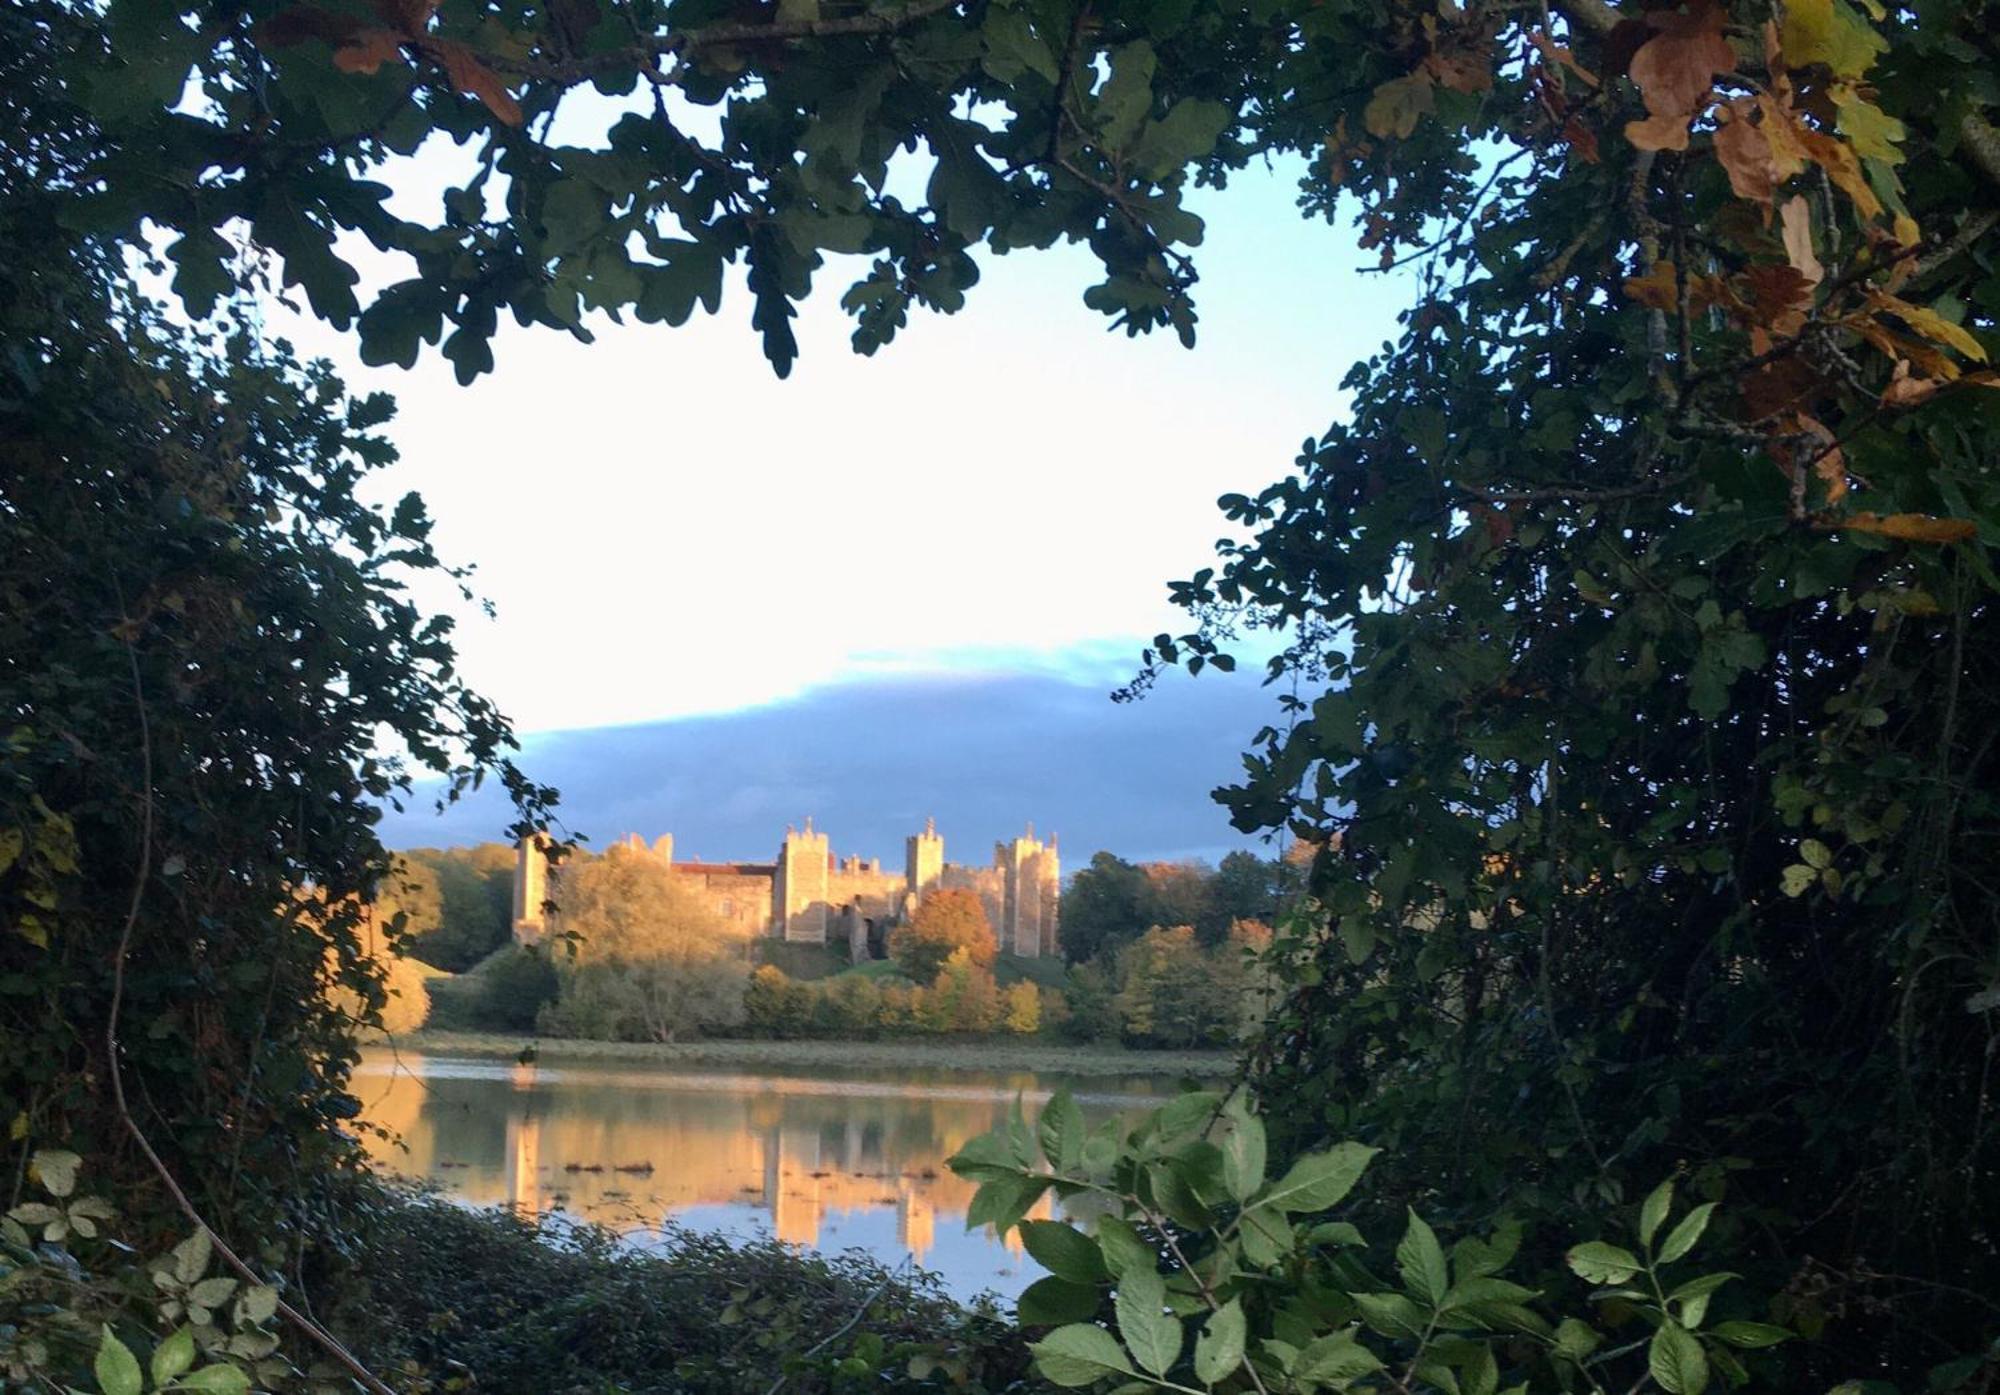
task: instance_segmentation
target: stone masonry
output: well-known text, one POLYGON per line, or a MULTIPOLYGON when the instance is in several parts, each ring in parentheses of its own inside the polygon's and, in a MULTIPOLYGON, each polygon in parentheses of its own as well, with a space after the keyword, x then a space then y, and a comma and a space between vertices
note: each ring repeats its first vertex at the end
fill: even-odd
MULTIPOLYGON (((879 859, 834 856, 828 836, 807 820, 803 829, 788 828, 772 863, 676 861, 672 835, 663 835, 649 847, 634 833, 619 841, 629 851, 658 858, 701 893, 713 911, 741 931, 797 943, 846 942, 858 963, 889 926, 911 915, 924 894, 939 888, 966 888, 981 896, 1000 951, 1030 958, 1059 953, 1060 861, 1055 837, 1038 841, 1030 824, 1026 835, 995 845, 993 865, 984 867, 948 863, 933 821, 907 839, 902 872, 885 871, 879 859)), ((523 839, 518 850, 514 898, 514 938, 532 944, 548 933, 552 877, 542 838, 523 839)))

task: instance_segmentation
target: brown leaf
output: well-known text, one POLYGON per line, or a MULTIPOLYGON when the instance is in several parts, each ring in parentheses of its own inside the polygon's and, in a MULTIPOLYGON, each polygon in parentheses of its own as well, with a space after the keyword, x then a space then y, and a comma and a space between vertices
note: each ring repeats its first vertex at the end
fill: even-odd
POLYGON ((1661 258, 1644 276, 1629 278, 1623 283, 1626 293, 1641 304, 1656 310, 1672 310, 1678 307, 1677 267, 1673 261, 1661 258))
POLYGON ((1816 256, 1809 204, 1804 197, 1795 195, 1782 206, 1780 215, 1783 244, 1791 267, 1798 272, 1808 286, 1817 286, 1824 278, 1824 268, 1816 256))
POLYGON ((1753 100, 1740 98, 1731 102, 1718 113, 1719 123, 1713 138, 1715 152, 1727 175, 1732 189, 1738 197, 1757 202, 1769 209, 1782 176, 1772 145, 1762 129, 1749 118, 1756 108, 1753 100))
POLYGON ((1973 521, 1962 519, 1944 519, 1917 513, 1902 513, 1883 516, 1870 512, 1861 512, 1833 522, 1833 526, 1914 542, 1945 544, 1968 541, 1977 535, 1977 527, 1973 521))
POLYGON ((1707 104, 1715 75, 1733 70, 1737 58, 1723 33, 1726 14, 1710 0, 1698 0, 1684 12, 1655 11, 1646 20, 1657 32, 1633 54, 1629 74, 1639 87, 1650 115, 1647 121, 1628 124, 1627 132, 1634 144, 1646 149, 1686 149, 1686 125, 1707 104), (1682 128, 1677 142, 1667 134, 1675 122, 1682 128))
POLYGON ((459 92, 477 96, 497 119, 510 126, 520 126, 524 114, 501 78, 477 58, 470 49, 455 41, 437 40, 430 44, 430 50, 442 64, 453 87, 459 92))
POLYGON ((1864 220, 1872 220, 1882 212, 1882 204, 1864 178, 1856 153, 1845 142, 1801 124, 1795 124, 1793 131, 1808 158, 1825 168, 1831 181, 1846 194, 1864 220))
POLYGON ((1575 115, 1571 114, 1564 122, 1561 133, 1580 161, 1589 164, 1599 164, 1601 159, 1599 146, 1595 133, 1575 115))
POLYGON ((1910 361, 1904 359, 1897 361, 1891 379, 1880 398, 1883 405, 1902 408, 1913 407, 1933 397, 1945 384, 1938 379, 1910 377, 1910 361))
POLYGON ((333 51, 334 66, 344 72, 371 74, 377 72, 386 63, 400 60, 403 35, 387 29, 372 27, 359 30, 333 51))
POLYGON ((1538 29, 1531 32, 1531 40, 1547 61, 1563 68, 1577 77, 1587 85, 1594 88, 1600 84, 1598 78, 1580 64, 1569 48, 1558 43, 1542 30, 1538 29))

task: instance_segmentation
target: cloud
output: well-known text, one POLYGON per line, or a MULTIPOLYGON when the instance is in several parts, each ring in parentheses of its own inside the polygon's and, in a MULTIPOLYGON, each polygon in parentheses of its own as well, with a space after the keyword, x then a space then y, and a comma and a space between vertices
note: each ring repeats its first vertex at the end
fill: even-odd
MULTIPOLYGON (((1085 661, 1076 672, 894 673, 815 687, 794 698, 729 713, 529 736, 523 762, 531 777, 562 789, 565 822, 600 847, 626 832, 675 834, 677 857, 768 859, 787 826, 812 816, 840 854, 860 853, 899 866, 904 838, 933 815, 954 861, 986 863, 994 841, 1017 833, 1031 820, 1040 833, 1057 832, 1071 868, 1100 848, 1133 858, 1217 857, 1232 848, 1255 845, 1233 830, 1209 791, 1240 774, 1240 753, 1258 729, 1277 717, 1274 696, 1246 675, 1173 676, 1138 704, 1112 704, 1098 664, 1085 661)), ((489 790, 435 815, 429 790, 408 811, 386 815, 382 834, 392 847, 471 843, 499 837, 508 819, 503 799, 489 790)))

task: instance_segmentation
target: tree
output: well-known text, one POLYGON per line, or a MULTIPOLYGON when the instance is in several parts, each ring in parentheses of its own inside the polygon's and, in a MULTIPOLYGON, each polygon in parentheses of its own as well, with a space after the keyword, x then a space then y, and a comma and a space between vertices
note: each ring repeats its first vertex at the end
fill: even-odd
POLYGON ((1238 921, 1268 922, 1276 916, 1278 893, 1278 865, 1246 850, 1235 850, 1222 858, 1210 882, 1209 895, 1216 915, 1222 919, 1224 927, 1238 921))
POLYGON ((508 723, 460 679, 449 628, 410 598, 460 575, 432 550, 429 519, 415 495, 377 505, 375 473, 395 458, 380 432, 392 409, 384 398, 350 398, 330 372, 261 337, 241 301, 197 327, 151 303, 135 279, 144 249, 90 235, 68 217, 113 141, 66 87, 65 64, 109 62, 101 12, 39 4, 0 13, 0 504, 0 980, 0 1114, 13 1122, 0 1157, 15 1176, 36 1148, 76 1150, 137 1215, 165 1204, 165 1186, 132 1138, 137 1130, 229 1240, 276 1235, 317 1203, 304 1194, 356 1154, 334 1123, 352 1116, 353 1026, 398 1003, 363 941, 367 910, 393 872, 375 828, 384 805, 407 799, 417 774, 439 775, 453 791, 482 776, 505 780, 523 821, 546 822, 548 798, 508 765, 508 723))
POLYGON ((1141 933, 1146 927, 1148 886, 1144 871, 1104 850, 1093 854, 1089 865, 1075 874, 1062 900, 1062 949, 1071 964, 1083 964, 1141 933))
POLYGON ((1145 890, 1140 903, 1141 927, 1191 925, 1206 944, 1218 942, 1226 932, 1228 921, 1219 911, 1212 894, 1213 868, 1196 860, 1144 863, 1145 890))
POLYGON ((774 965, 759 965, 750 975, 743 999, 744 1017, 747 1025, 756 1035, 779 1039, 789 1039, 803 1035, 810 1024, 814 996, 809 985, 796 983, 774 965))
POLYGON ((479 1025, 493 1030, 530 1031, 536 1029, 542 1010, 556 999, 561 987, 558 974, 547 953, 539 946, 509 946, 495 953, 483 966, 477 978, 479 992, 476 1008, 479 1025))
POLYGON ((417 934, 410 951, 426 962, 454 972, 465 971, 507 942, 511 931, 511 907, 515 857, 513 849, 499 844, 485 844, 470 848, 416 849, 404 855, 409 862, 426 866, 436 875, 440 902, 436 926, 427 933, 417 934))
POLYGON ((1041 989, 1029 980, 1019 980, 1001 992, 1001 1027, 1008 1033, 1018 1035, 1032 1035, 1040 1031, 1042 1024, 1041 989))
POLYGON ((392 927, 399 952, 406 952, 412 942, 437 932, 442 920, 442 899, 440 879, 430 866, 408 857, 398 856, 392 859, 390 870, 378 889, 372 909, 374 918, 386 934, 392 927))
POLYGON ((912 980, 921 985, 930 985, 954 953, 963 950, 971 963, 982 967, 991 966, 997 954, 997 940, 977 893, 961 888, 937 888, 926 894, 910 920, 893 928, 888 939, 889 954, 912 980))
POLYGON ((1121 1035, 1130 1043, 1147 1046, 1183 1048, 1226 1044, 1234 1040, 1243 1015, 1244 979, 1239 952, 1204 950, 1192 926, 1156 927, 1119 951, 1117 958, 1117 990, 1114 1006, 1121 1035))
POLYGON ((928 1031, 939 1033, 983 1033, 992 1031, 1001 1013, 998 990, 992 973, 968 945, 960 944, 951 950, 928 989, 922 989, 917 1012, 918 1024, 928 1031))
POLYGON ((574 938, 574 956, 558 963, 563 991, 546 1020, 552 1031, 671 1042, 681 1034, 730 1027, 744 1021, 744 994, 750 978, 749 946, 741 934, 673 873, 671 866, 646 852, 615 846, 600 858, 572 859, 562 867, 553 895, 562 932, 574 938))

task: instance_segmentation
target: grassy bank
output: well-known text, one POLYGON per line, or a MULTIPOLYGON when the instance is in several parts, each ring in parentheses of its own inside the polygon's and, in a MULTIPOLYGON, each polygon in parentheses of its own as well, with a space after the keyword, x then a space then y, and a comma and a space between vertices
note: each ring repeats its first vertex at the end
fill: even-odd
MULTIPOLYGON (((903 1039, 868 1042, 816 1040, 765 1041, 713 1040, 668 1044, 540 1038, 533 1040, 542 1061, 612 1061, 678 1065, 903 1068, 1006 1071, 1211 1078, 1227 1075, 1236 1065, 1232 1053, 1210 1051, 1136 1051, 1119 1047, 1056 1044, 1018 1038, 929 1040, 903 1039)), ((401 1049, 438 1054, 514 1059, 531 1039, 526 1035, 439 1030, 414 1033, 398 1039, 401 1049)))

